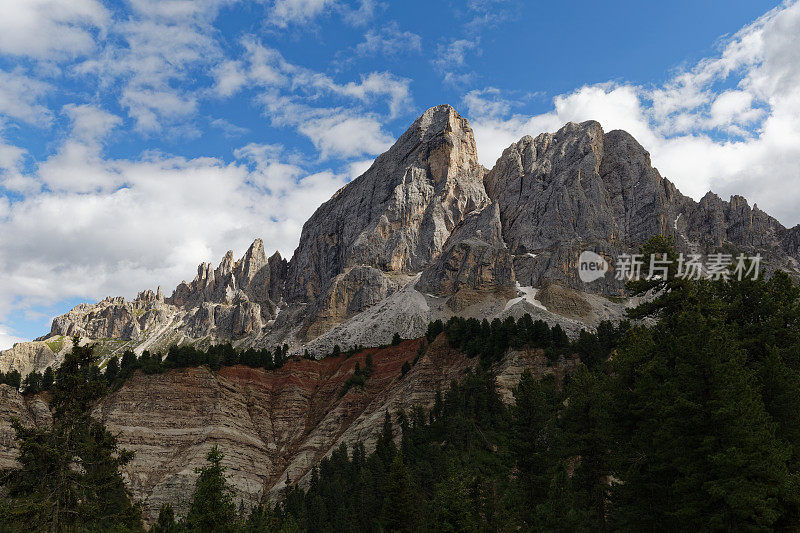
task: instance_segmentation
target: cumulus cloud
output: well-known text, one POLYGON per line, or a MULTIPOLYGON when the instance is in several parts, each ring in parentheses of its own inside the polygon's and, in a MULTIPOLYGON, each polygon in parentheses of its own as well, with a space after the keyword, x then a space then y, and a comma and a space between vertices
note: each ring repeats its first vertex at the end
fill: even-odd
MULTIPOLYGON (((222 57, 213 22, 219 9, 230 0, 200 0, 193 2, 178 0, 136 0, 131 3, 132 12, 129 18, 109 27, 109 38, 104 41, 101 51, 77 65, 75 71, 81 74, 94 74, 104 90, 116 92, 120 103, 128 112, 139 130, 151 133, 161 131, 164 127, 189 121, 194 117, 198 104, 198 93, 204 92, 192 83, 195 70, 219 61, 222 57)), ((223 90, 232 91, 229 81, 223 90)))
POLYGON ((348 116, 344 114, 336 114, 329 116, 307 121, 299 125, 299 131, 311 139, 315 146, 320 150, 322 159, 333 156, 356 157, 366 154, 378 154, 388 149, 394 141, 393 137, 383 132, 380 123, 373 118, 356 116, 348 116))
POLYGON ((800 224, 800 210, 794 197, 785 192, 797 190, 800 177, 797 162, 800 158, 800 82, 800 49, 796 44, 796 36, 800 34, 800 3, 791 3, 769 12, 731 37, 722 47, 718 55, 700 61, 691 68, 680 72, 660 88, 620 83, 606 83, 586 86, 554 98, 552 111, 537 115, 508 115, 508 104, 497 91, 471 92, 464 100, 470 111, 483 165, 491 167, 504 148, 524 135, 556 130, 567 121, 599 120, 605 130, 624 129, 636 137, 651 154, 653 163, 685 193, 697 199, 710 189, 724 196, 741 193, 787 225, 800 224))
POLYGON ((12 55, 25 56, 41 59, 72 57, 91 51, 95 46, 95 33, 104 31, 110 20, 110 14, 99 0, 71 0, 67 2, 59 0, 0 0, 0 52, 12 55))
POLYGON ((411 107, 410 79, 401 78, 389 72, 371 72, 360 76, 360 81, 338 82, 328 75, 288 62, 278 50, 265 46, 251 37, 243 39, 242 44, 246 52, 244 59, 226 67, 227 76, 242 80, 237 89, 246 84, 255 87, 281 91, 287 94, 301 94, 315 98, 323 96, 337 96, 349 98, 367 104, 375 103, 379 98, 386 101, 391 117, 394 117, 411 107))
POLYGON ((391 119, 411 108, 410 80, 398 77, 388 72, 372 72, 361 76, 359 81, 338 82, 328 75, 288 62, 277 49, 268 47, 250 37, 241 41, 245 53, 242 58, 228 63, 217 74, 216 91, 221 96, 249 87, 258 93, 256 99, 263 107, 266 116, 270 118, 273 125, 293 127, 301 134, 309 138, 323 159, 334 157, 357 157, 377 154, 385 150, 394 138, 384 131, 380 116, 366 109, 384 101, 391 119), (340 101, 345 105, 315 106, 307 103, 324 98, 340 101))
MULTIPOLYGON (((74 297, 98 299, 108 295, 134 296, 138 290, 160 283, 168 290, 182 279, 192 277, 198 262, 218 260, 229 247, 240 255, 255 237, 264 237, 266 247, 290 256, 302 226, 314 209, 348 181, 348 173, 307 171, 279 146, 250 144, 235 152, 236 161, 229 163, 216 158, 185 158, 159 154, 134 159, 86 158, 83 168, 95 190, 86 195, 86 183, 61 182, 23 200, 0 206, 0 269, 5 273, 0 282, 0 319, 13 308, 22 309, 74 297)), ((85 138, 80 123, 92 125, 97 134, 114 123, 113 118, 97 116, 98 110, 72 109, 75 124, 72 135, 53 158, 64 160, 72 142, 85 143, 96 142, 97 137, 85 138)), ((43 182, 53 177, 41 171, 32 177, 43 182)))
POLYGON ((41 98, 52 89, 50 84, 27 76, 18 69, 10 72, 0 70, 0 131, 3 125, 2 117, 10 118, 37 125, 46 125, 52 118, 50 110, 41 103, 41 98))
POLYGON ((112 129, 122 123, 120 118, 101 109, 87 105, 69 105, 64 108, 65 114, 69 117, 72 123, 71 135, 64 141, 58 152, 41 163, 38 168, 38 179, 52 191, 83 193, 119 187, 122 177, 118 174, 110 174, 103 169, 102 141, 112 129))

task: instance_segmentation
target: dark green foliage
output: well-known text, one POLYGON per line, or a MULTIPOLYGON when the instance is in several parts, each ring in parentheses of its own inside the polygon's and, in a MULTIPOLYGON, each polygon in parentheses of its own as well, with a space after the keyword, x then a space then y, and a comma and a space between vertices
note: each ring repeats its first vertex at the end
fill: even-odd
POLYGON ((42 375, 35 371, 30 372, 22 382, 22 389, 25 394, 36 394, 42 390, 42 375))
POLYGON ((444 325, 441 320, 437 320, 429 323, 425 336, 428 342, 433 342, 438 335, 444 331, 444 325))
POLYGON ((388 472, 384 489, 385 493, 381 515, 381 521, 388 532, 415 531, 416 515, 414 496, 415 492, 412 480, 404 464, 400 455, 395 455, 388 472))
POLYGON ((340 397, 345 395, 349 389, 355 386, 363 388, 372 373, 373 366, 372 355, 370 352, 366 357, 364 370, 360 367, 360 363, 357 362, 355 366, 354 372, 345 382, 339 394, 340 397))
MULTIPOLYGON (((516 321, 511 316, 504 320, 494 319, 490 324, 487 320, 467 319, 453 316, 443 327, 451 346, 466 353, 470 357, 478 356, 485 369, 500 360, 508 349, 533 348, 543 349, 549 361, 553 362, 562 357, 577 353, 587 364, 594 366, 608 356, 611 347, 615 346, 622 334, 630 326, 625 321, 617 327, 608 322, 601 323, 596 334, 583 333, 578 342, 571 342, 562 327, 557 324, 551 328, 542 320, 533 321, 528 313, 516 321)), ((428 330, 435 331, 439 328, 431 323, 428 330)))
POLYGON ((0 384, 5 384, 15 389, 19 389, 21 385, 22 381, 21 374, 16 370, 12 370, 11 372, 5 373, 0 372, 0 384))
POLYGON ((55 380, 55 373, 52 367, 48 367, 43 374, 42 379, 42 390, 47 391, 51 390, 55 380))
POLYGON ((226 468, 220 464, 224 456, 215 445, 206 456, 207 466, 195 470, 199 475, 190 508, 185 520, 187 528, 192 531, 205 532, 213 532, 233 530, 237 516, 236 506, 233 499, 233 493, 228 485, 224 475, 226 468))
POLYGON ((158 517, 157 522, 152 526, 151 531, 153 533, 178 533, 182 528, 176 521, 173 507, 168 503, 161 506, 158 517))
POLYGON ((120 371, 119 360, 116 356, 109 359, 106 365, 104 376, 107 382, 111 384, 116 380, 119 375, 120 371))
POLYGON ((115 437, 90 415, 94 404, 105 392, 105 384, 97 369, 97 359, 91 346, 79 347, 76 341, 72 351, 66 355, 56 374, 50 405, 53 412, 52 428, 44 429, 23 427, 17 420, 12 422, 20 447, 19 468, 2 472, 2 484, 7 492, 0 508, 0 529, 14 531, 108 530, 114 527, 118 530, 137 530, 141 528, 139 508, 132 505, 125 490, 119 469, 133 457, 131 453, 118 448, 115 437))
POLYGON ((408 361, 405 361, 402 366, 401 369, 401 377, 403 377, 411 370, 411 366, 408 361))
POLYGON ((402 339, 399 333, 395 332, 392 338, 391 345, 395 346, 400 344, 402 341, 402 339))

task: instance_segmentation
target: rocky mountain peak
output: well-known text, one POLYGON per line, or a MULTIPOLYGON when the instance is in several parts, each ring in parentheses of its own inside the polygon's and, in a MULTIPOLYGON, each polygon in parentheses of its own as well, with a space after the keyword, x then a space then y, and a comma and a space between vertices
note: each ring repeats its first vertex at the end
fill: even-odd
POLYGON ((525 311, 558 322, 573 332, 621 312, 598 294, 625 296, 624 285, 611 274, 587 285, 578 279, 577 261, 582 250, 592 250, 612 260, 635 251, 654 234, 673 235, 680 251, 707 254, 715 251, 760 253, 768 266, 800 273, 800 226, 788 229, 739 195, 725 201, 711 191, 698 202, 686 197, 652 165, 649 152, 632 136, 623 130, 604 131, 597 121, 566 124, 556 132, 523 137, 506 149, 490 171, 479 165, 474 135, 469 123, 448 105, 427 109, 370 168, 321 205, 304 226, 297 249, 289 262, 277 252, 267 258, 263 241, 257 238, 238 261, 229 250, 217 266, 202 262, 193 281, 181 283, 167 299, 161 289, 143 291, 130 303, 119 297, 79 306, 54 321, 50 336, 77 334, 90 339, 123 339, 153 351, 186 339, 241 340, 240 346, 304 345, 313 353, 324 353, 334 346, 387 342, 399 326, 406 336, 421 334, 429 320, 459 314, 484 318, 525 311), (562 300, 593 302, 589 314, 578 305, 559 305, 562 300))
MULTIPOLYGON (((381 272, 413 273, 421 270, 439 255, 452 230, 465 214, 486 204, 488 200, 482 182, 483 170, 478 161, 473 132, 467 121, 450 106, 443 105, 426 110, 388 151, 381 155, 366 172, 344 187, 318 209, 304 226, 299 245, 289 266, 288 284, 291 299, 312 302, 324 294, 334 285, 338 276, 353 267, 369 267, 381 272)), ((386 286, 370 276, 376 286, 386 286)))

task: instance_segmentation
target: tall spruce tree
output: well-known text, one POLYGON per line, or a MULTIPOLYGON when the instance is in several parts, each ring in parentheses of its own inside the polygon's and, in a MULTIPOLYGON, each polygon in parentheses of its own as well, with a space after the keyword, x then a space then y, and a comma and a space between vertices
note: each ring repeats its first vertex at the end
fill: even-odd
POLYGON ((186 518, 186 526, 193 531, 208 532, 231 531, 234 527, 237 514, 232 491, 228 485, 225 475, 226 468, 221 463, 224 455, 215 445, 206 455, 207 465, 196 470, 199 475, 190 508, 186 518))

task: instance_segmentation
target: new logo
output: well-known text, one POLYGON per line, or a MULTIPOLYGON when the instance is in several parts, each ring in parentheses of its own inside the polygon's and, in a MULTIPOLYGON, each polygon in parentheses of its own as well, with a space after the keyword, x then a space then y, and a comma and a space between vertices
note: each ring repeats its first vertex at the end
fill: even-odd
POLYGON ((589 283, 601 278, 609 271, 609 266, 605 258, 591 251, 583 251, 579 257, 579 278, 585 283, 589 283))

